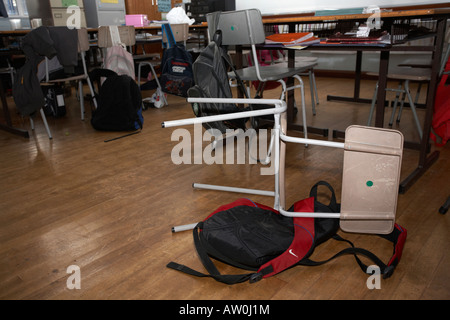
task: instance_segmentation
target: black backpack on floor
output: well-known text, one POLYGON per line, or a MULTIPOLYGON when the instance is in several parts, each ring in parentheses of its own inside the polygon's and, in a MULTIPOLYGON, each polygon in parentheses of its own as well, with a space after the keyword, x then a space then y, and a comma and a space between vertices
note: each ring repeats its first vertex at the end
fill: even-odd
MULTIPOLYGON (((361 254, 377 265, 383 278, 390 278, 400 260, 407 233, 405 229, 396 224, 391 234, 379 236, 391 242, 394 247, 394 254, 386 264, 370 251, 360 248, 356 248, 351 242, 340 237, 337 233, 339 229, 339 220, 331 218, 314 218, 288 217, 271 208, 247 199, 240 199, 232 203, 220 207, 207 218, 196 226, 193 233, 195 246, 207 273, 202 273, 174 262, 169 263, 166 267, 197 277, 210 277, 220 282, 231 285, 247 281, 251 283, 273 276, 296 265, 313 266, 321 265, 337 257, 348 254, 354 255, 355 260, 364 272, 368 274, 369 268, 357 257, 361 254), (349 243, 349 247, 337 253, 329 259, 322 261, 310 260, 315 248, 331 238, 349 243), (250 273, 225 275, 220 273, 214 264, 211 258, 218 260, 238 268, 253 271, 250 273)), ((333 188, 327 182, 319 181, 311 190, 309 198, 296 202, 289 211, 296 212, 323 212, 328 213, 340 211, 340 206, 337 202, 333 188), (320 185, 326 186, 331 192, 331 200, 329 205, 320 203, 317 199, 317 192, 320 185)))
POLYGON ((100 87, 99 93, 96 97, 98 105, 92 116, 91 123, 96 130, 105 131, 133 131, 142 129, 144 120, 142 113, 142 96, 139 87, 133 79, 126 75, 118 75, 114 71, 106 69, 96 69, 89 74, 92 83, 99 82, 102 77, 107 78, 100 87))

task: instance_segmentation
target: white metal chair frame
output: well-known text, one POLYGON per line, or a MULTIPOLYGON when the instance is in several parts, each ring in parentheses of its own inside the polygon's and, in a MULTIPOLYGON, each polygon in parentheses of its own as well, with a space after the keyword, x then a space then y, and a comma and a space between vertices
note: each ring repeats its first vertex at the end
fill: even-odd
MULTIPOLYGON (((357 213, 351 218, 348 213, 293 212, 287 211, 285 205, 285 181, 284 177, 285 171, 284 164, 286 149, 286 143, 295 143, 330 147, 349 150, 355 147, 347 142, 345 143, 301 138, 289 136, 286 133, 287 122, 286 117, 287 106, 283 100, 260 99, 229 99, 207 98, 189 98, 188 103, 203 103, 210 102, 214 103, 259 104, 273 105, 276 108, 271 108, 254 111, 243 112, 221 115, 178 120, 163 122, 161 127, 168 128, 189 125, 201 124, 205 123, 258 116, 269 115, 273 114, 275 119, 273 131, 274 140, 273 157, 275 173, 274 191, 261 190, 224 186, 200 184, 193 183, 193 188, 259 195, 274 197, 274 208, 284 216, 293 217, 306 217, 325 218, 348 219, 358 219, 364 221, 395 221, 395 212, 390 214, 382 214, 367 216, 357 213)), ((177 226, 172 228, 172 232, 180 232, 194 229, 197 224, 188 224, 190 225, 177 226)), ((376 145, 372 151, 368 145, 362 145, 364 151, 369 152, 378 151, 376 145)), ((386 151, 390 154, 391 150, 386 151)), ((386 152, 384 149, 382 153, 386 152)))

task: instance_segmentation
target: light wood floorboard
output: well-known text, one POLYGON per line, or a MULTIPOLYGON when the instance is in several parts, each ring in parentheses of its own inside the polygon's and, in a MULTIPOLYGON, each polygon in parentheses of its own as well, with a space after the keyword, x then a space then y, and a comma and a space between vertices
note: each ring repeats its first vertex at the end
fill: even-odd
MULTIPOLYGON (((173 165, 170 152, 179 142, 170 140, 174 129, 161 129, 161 122, 193 116, 191 108, 182 97, 169 96, 169 107, 144 111, 145 122, 143 133, 108 143, 103 142, 121 134, 95 131, 89 123, 91 112, 87 111, 87 121, 80 121, 78 103, 73 96, 67 99, 68 115, 64 118, 48 120, 55 139, 49 141, 40 118, 36 119, 36 129, 28 140, 0 131, 0 299, 140 299, 163 300, 171 299, 256 300, 341 299, 450 299, 450 257, 448 248, 450 237, 450 216, 438 214, 438 210, 450 194, 450 147, 431 147, 441 151, 440 158, 406 194, 399 195, 397 221, 409 231, 402 260, 392 278, 382 281, 380 290, 369 290, 366 286, 367 275, 361 271, 351 256, 345 256, 319 267, 296 267, 258 283, 227 286, 210 279, 194 278, 166 268, 167 263, 174 261, 204 271, 195 251, 191 232, 172 234, 171 227, 201 221, 219 206, 243 197, 268 205, 273 205, 273 199, 261 196, 252 196, 213 191, 193 190, 192 183, 197 182, 271 190, 274 183, 271 176, 260 176, 261 165, 173 165), (81 270, 81 290, 70 290, 66 287, 67 267, 77 265, 81 270)), ((312 185, 319 180, 329 181, 335 188, 340 199, 342 172, 342 150, 311 146, 289 145, 287 157, 287 204, 306 198, 312 185)), ((370 105, 326 101, 326 94, 349 95, 353 92, 352 79, 317 78, 320 98, 316 117, 312 116, 307 93, 308 124, 317 127, 343 130, 351 124, 365 124, 370 105)), ((359 246, 371 250, 386 260, 392 255, 392 247, 377 236, 341 233, 359 246)), ((407 108, 398 127, 408 140, 418 140, 410 114, 407 108)), ((405 149, 402 173, 402 180, 418 165, 418 151, 405 149)), ((314 259, 327 258, 342 248, 343 244, 330 241, 315 249, 314 259)), ((29 130, 29 122, 16 114, 12 100, 8 99, 15 126, 29 130)), ((375 83, 363 80, 361 96, 371 97, 375 83)), ((243 272, 219 263, 219 269, 224 273, 243 272)), ((276 97, 275 90, 267 93, 266 97, 276 97)), ((419 109, 419 114, 422 119, 425 111, 419 109)), ((325 139, 319 135, 309 137, 325 139)))

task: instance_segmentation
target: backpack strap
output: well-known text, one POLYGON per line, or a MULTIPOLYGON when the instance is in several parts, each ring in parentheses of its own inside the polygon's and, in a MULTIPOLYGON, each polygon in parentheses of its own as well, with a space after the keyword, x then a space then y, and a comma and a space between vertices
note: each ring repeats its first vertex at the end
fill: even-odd
POLYGON ((315 203, 314 212, 327 212, 330 210, 333 212, 339 212, 340 210, 340 206, 337 202, 335 192, 333 188, 328 182, 324 181, 319 181, 312 187, 310 193, 310 197, 312 197, 315 199, 315 203), (318 187, 320 186, 324 186, 328 188, 331 193, 330 201, 329 205, 323 205, 319 202, 317 201, 318 197, 318 187), (324 208, 324 206, 326 211, 321 211, 325 209, 324 208))
POLYGON ((167 267, 184 273, 198 277, 210 277, 216 280, 216 281, 231 285, 244 282, 248 280, 252 283, 258 281, 262 279, 262 275, 258 273, 252 273, 233 275, 224 275, 220 273, 208 255, 206 251, 201 244, 198 232, 203 226, 203 222, 200 222, 194 229, 193 233, 194 239, 194 243, 198 253, 200 259, 205 268, 209 274, 205 274, 197 271, 185 266, 174 262, 170 262, 167 267))
POLYGON ((394 247, 393 254, 387 264, 385 263, 373 253, 365 249, 355 247, 352 242, 337 235, 333 237, 335 240, 348 242, 352 246, 339 252, 332 257, 326 260, 317 262, 309 259, 304 259, 297 264, 308 266, 316 266, 324 264, 340 256, 348 254, 353 254, 358 264, 363 272, 367 273, 368 267, 358 257, 359 254, 369 259, 380 268, 380 271, 384 279, 386 279, 392 276, 396 267, 401 259, 403 249, 407 235, 407 230, 396 223, 394 229, 389 235, 377 235, 393 243, 394 247))
POLYGON ((101 85, 101 78, 107 78, 115 76, 117 76, 116 72, 112 70, 101 68, 96 68, 89 72, 88 76, 92 84, 97 83, 97 90, 95 90, 95 85, 94 88, 94 99, 98 99, 101 85))
MULTIPOLYGON (((284 253, 265 264, 259 269, 259 272, 262 276, 262 278, 267 278, 287 269, 288 268, 297 264, 307 256, 310 254, 314 247, 314 218, 303 218, 295 217, 293 220, 295 232, 294 238, 292 243, 288 249, 284 253)), ((312 212, 314 209, 314 198, 309 198, 298 202, 294 206, 294 210, 297 212, 312 212)))
POLYGON ((163 48, 170 48, 176 46, 176 43, 171 26, 167 23, 168 24, 162 24, 162 28, 161 26, 162 32, 162 44, 163 48), (167 44, 163 42, 164 36, 164 32, 166 35, 168 43, 167 44))

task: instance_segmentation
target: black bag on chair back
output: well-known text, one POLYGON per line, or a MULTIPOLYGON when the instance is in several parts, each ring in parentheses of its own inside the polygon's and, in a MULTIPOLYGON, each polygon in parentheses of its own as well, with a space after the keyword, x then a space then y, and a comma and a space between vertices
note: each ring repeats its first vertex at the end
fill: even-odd
POLYGON ((97 97, 98 107, 93 113, 91 121, 92 126, 97 130, 104 131, 133 131, 142 129, 144 120, 142 114, 142 98, 140 90, 134 79, 126 75, 118 75, 113 71, 105 69, 96 69, 89 74, 93 84, 96 79, 98 82, 101 77, 106 77, 106 79, 100 87, 97 97))
MULTIPOLYGON (((249 281, 253 283, 277 274, 287 269, 297 265, 318 266, 344 254, 353 254, 362 271, 367 272, 368 268, 356 255, 363 255, 373 261, 380 269, 381 274, 386 278, 391 276, 401 257, 403 246, 406 239, 406 230, 396 225, 391 235, 380 235, 394 244, 394 254, 388 263, 384 264, 381 260, 369 251, 354 247, 352 243, 336 235, 339 228, 339 219, 327 218, 311 218, 289 217, 281 215, 274 209, 254 202, 248 199, 240 199, 232 203, 220 207, 194 229, 194 242, 199 256, 208 274, 204 274, 174 262, 169 263, 167 267, 198 277, 209 277, 226 284, 234 284, 249 281), (351 247, 343 250, 327 260, 318 262, 309 259, 316 247, 331 238, 348 242, 351 247), (233 266, 254 272, 242 274, 223 275, 218 270, 210 258, 216 259, 233 266)), ((340 206, 336 201, 334 191, 328 183, 320 181, 311 190, 309 198, 296 202, 289 211, 296 212, 340 212, 340 206), (331 192, 331 200, 328 206, 317 201, 317 188, 321 185, 326 186, 331 192)))
MULTIPOLYGON (((225 51, 216 41, 212 41, 201 53, 194 63, 193 67, 195 84, 188 92, 189 97, 202 98, 233 98, 228 76, 228 67, 232 66, 230 59, 225 51)), ((207 103, 194 103, 192 106, 194 113, 197 117, 209 116, 239 112, 244 111, 250 111, 250 109, 239 108, 235 103, 217 103, 209 102, 207 103)), ((246 119, 236 119, 202 124, 207 129, 216 129, 221 131, 224 135, 227 129, 239 129, 246 130, 246 119)))
POLYGON ((184 45, 178 44, 176 43, 171 30, 170 25, 163 24, 162 27, 163 32, 166 32, 169 43, 169 47, 164 50, 161 65, 161 79, 160 79, 162 90, 167 93, 179 96, 186 97, 188 96, 187 91, 193 86, 194 82, 192 67, 192 55, 185 49, 184 45))

